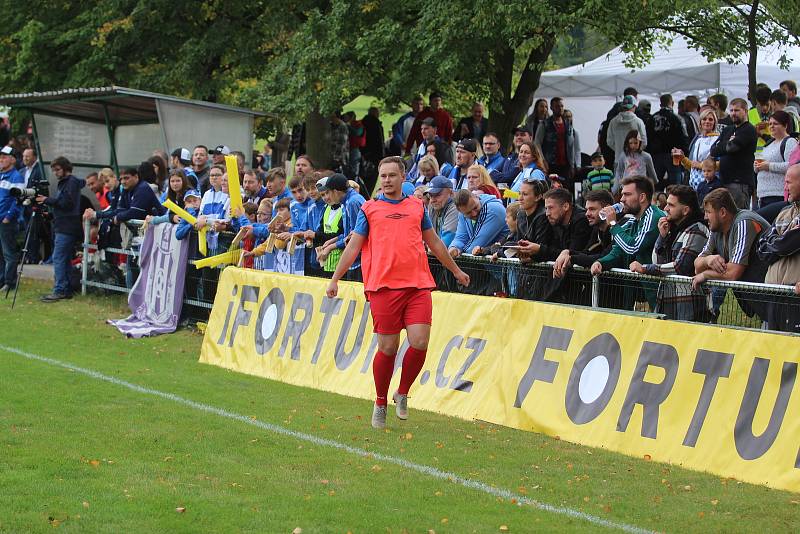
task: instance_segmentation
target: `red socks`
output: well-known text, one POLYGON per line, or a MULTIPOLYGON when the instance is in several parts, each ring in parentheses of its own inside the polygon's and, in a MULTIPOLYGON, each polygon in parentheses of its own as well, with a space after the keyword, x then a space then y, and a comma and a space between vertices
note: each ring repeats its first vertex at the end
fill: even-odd
MULTIPOLYGON (((378 351, 374 357, 372 369, 376 392, 376 405, 386 405, 387 401, 388 391, 394 370, 395 355, 387 355, 378 351)), ((409 346, 404 355, 401 371, 400 383, 397 392, 406 396, 421 370, 425 361, 427 350, 419 350, 409 346)))
POLYGON ((400 383, 398 389, 399 394, 407 395, 411 386, 414 382, 419 374, 424 364, 427 352, 427 349, 421 350, 409 346, 404 355, 402 366, 400 383))
POLYGON ((394 368, 395 355, 387 355, 378 350, 375 355, 372 368, 376 392, 376 404, 384 406, 387 404, 387 396, 394 368))

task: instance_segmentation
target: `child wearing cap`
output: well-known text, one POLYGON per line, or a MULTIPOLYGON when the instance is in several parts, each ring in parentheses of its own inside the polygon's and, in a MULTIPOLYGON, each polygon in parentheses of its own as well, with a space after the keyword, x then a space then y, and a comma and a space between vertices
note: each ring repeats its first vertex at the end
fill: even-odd
POLYGON ((591 157, 592 170, 587 174, 586 179, 583 184, 583 189, 584 193, 591 191, 601 190, 610 191, 613 183, 613 172, 605 167, 605 160, 602 152, 595 152, 591 157))
MULTIPOLYGON (((199 213, 201 198, 199 191, 192 189, 185 192, 183 199, 184 209, 191 215, 195 216, 199 213)), ((181 219, 176 230, 176 239, 181 240, 185 239, 189 234, 193 224, 181 219)))
MULTIPOLYGON (((327 205, 323 199, 320 191, 320 187, 324 190, 324 184, 327 179, 321 172, 314 172, 313 174, 305 176, 303 183, 307 196, 308 208, 303 235, 306 245, 307 251, 306 256, 305 273, 314 276, 322 276, 323 272, 314 247, 314 241, 316 230, 320 227, 320 223, 327 205)), ((329 170, 327 173, 332 174, 329 170)))

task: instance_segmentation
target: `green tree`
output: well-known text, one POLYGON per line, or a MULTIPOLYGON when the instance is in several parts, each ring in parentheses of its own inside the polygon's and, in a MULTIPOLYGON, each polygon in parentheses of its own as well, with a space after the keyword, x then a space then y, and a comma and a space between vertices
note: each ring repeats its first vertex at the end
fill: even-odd
POLYGON ((213 101, 230 98, 248 78, 255 79, 270 54, 270 47, 258 45, 261 27, 266 27, 265 2, 222 1, 206 0, 201 2, 156 0, 101 0, 89 3, 38 1, 23 3, 1 0, 0 5, 8 16, 4 34, 0 39, 4 52, 0 58, 0 92, 44 91, 72 87, 99 86, 115 84, 213 101))

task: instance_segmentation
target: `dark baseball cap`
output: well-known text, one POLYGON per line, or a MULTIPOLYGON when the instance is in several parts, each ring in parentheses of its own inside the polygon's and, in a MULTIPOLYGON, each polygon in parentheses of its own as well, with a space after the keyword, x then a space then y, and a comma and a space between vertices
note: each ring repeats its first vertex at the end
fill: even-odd
POLYGON ((527 126, 517 126, 512 130, 512 134, 521 133, 526 133, 530 135, 532 135, 532 134, 530 130, 527 126))
POLYGON ((461 148, 463 150, 473 153, 477 153, 477 142, 473 139, 467 138, 463 139, 458 143, 457 148, 461 148))
POLYGON ((188 149, 180 147, 177 147, 171 154, 171 156, 176 157, 183 163, 187 164, 191 163, 191 155, 188 149))
POLYGON ((436 128, 437 126, 435 119, 432 117, 427 117, 421 121, 421 124, 424 125, 430 126, 436 128))
POLYGON ((448 189, 452 190, 453 186, 452 181, 448 178, 441 175, 437 175, 430 181, 426 192, 430 194, 437 194, 443 190, 448 189))
POLYGON ((346 176, 340 173, 335 173, 329 177, 322 187, 322 189, 319 189, 319 182, 318 184, 318 188, 320 192, 332 190, 342 191, 346 191, 350 187, 346 176))

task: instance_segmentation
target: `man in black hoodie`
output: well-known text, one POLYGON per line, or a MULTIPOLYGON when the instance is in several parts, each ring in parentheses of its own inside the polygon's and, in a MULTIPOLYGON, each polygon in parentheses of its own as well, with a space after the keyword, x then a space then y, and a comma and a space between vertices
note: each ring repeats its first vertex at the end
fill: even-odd
POLYGON ((51 169, 54 175, 58 180, 56 197, 49 197, 42 195, 37 196, 36 203, 48 205, 53 216, 54 249, 52 254, 55 280, 52 293, 42 297, 41 301, 47 303, 55 302, 73 297, 70 285, 70 270, 76 244, 82 235, 80 207, 80 191, 87 182, 72 175, 73 167, 69 160, 64 157, 57 157, 51 163, 51 169))
POLYGON ((682 182, 682 167, 672 164, 672 149, 679 149, 684 153, 688 153, 688 147, 689 141, 683 121, 673 111, 674 100, 670 94, 665 94, 660 97, 660 110, 652 115, 652 120, 646 124, 648 141, 647 151, 651 154, 658 181, 657 188, 663 189, 668 185, 674 185, 682 182))

